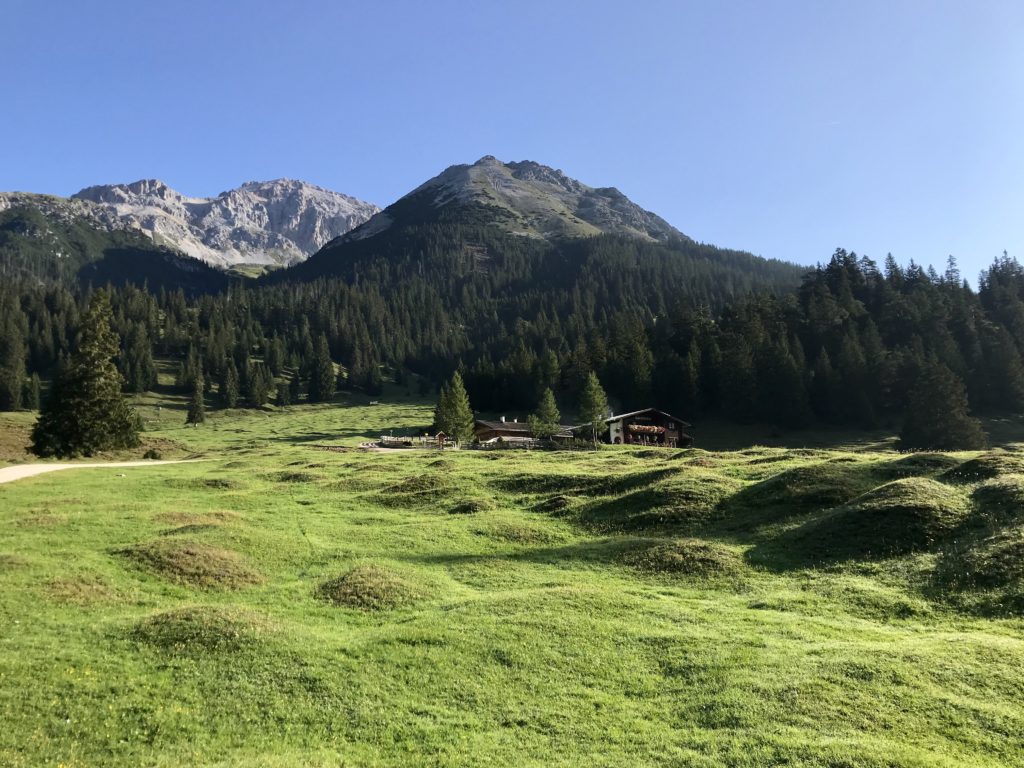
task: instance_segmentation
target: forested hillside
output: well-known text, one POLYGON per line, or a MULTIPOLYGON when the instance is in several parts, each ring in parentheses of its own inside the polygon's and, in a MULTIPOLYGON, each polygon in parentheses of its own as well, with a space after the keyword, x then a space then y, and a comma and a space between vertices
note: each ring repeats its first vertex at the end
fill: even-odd
MULTIPOLYGON (((790 291, 781 267, 699 245, 666 246, 618 237, 590 238, 554 246, 528 239, 494 242, 483 227, 467 242, 465 226, 432 228, 438 239, 425 242, 397 232, 390 254, 350 253, 334 277, 233 285, 224 291, 190 297, 183 290, 153 292, 130 286, 113 290, 115 323, 122 340, 121 366, 131 390, 145 390, 154 382, 154 357, 178 361, 183 392, 201 370, 212 404, 260 406, 276 397, 321 399, 330 394, 318 381, 338 375, 337 385, 378 393, 385 377, 425 394, 460 367, 476 410, 531 411, 547 385, 570 412, 587 373, 595 370, 618 409, 652 404, 692 419, 715 415, 738 421, 758 420, 789 426, 823 422, 863 427, 901 421, 923 371, 939 369, 965 388, 971 410, 981 413, 1024 409, 1024 271, 1014 259, 1000 258, 985 272, 975 292, 951 265, 942 275, 912 264, 904 269, 889 258, 884 266, 841 250, 790 291)), ((0 404, 9 409, 31 399, 32 375, 47 380, 73 344, 84 293, 65 285, 7 281, 1 292, 0 404)))

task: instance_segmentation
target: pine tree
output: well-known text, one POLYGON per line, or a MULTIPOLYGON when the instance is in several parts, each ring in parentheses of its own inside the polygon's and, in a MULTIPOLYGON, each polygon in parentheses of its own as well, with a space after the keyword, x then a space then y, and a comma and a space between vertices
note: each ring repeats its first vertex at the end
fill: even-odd
POLYGON ((443 386, 438 403, 435 409, 435 416, 434 421, 437 428, 458 443, 467 442, 473 438, 475 422, 469 400, 461 374, 457 371, 448 385, 443 386))
POLYGON ((219 393, 222 405, 226 408, 233 408, 237 407, 239 397, 240 389, 238 373, 235 363, 233 359, 229 359, 227 363, 224 367, 219 387, 219 393))
POLYGON ((82 320, 80 345, 57 378, 32 433, 33 451, 41 456, 90 456, 99 451, 135 447, 138 443, 141 424, 137 415, 126 403, 121 393, 124 381, 115 364, 119 346, 117 337, 111 327, 112 313, 109 295, 103 291, 97 291, 93 296, 88 309, 82 320))
POLYGON ((41 383, 39 375, 34 372, 30 378, 26 381, 22 397, 22 407, 28 410, 38 410, 41 402, 41 383))
POLYGON ((276 402, 275 404, 279 407, 288 407, 291 403, 291 392, 289 382, 283 378, 277 385, 276 402))
POLYGON ((201 372, 194 378, 193 385, 193 390, 188 405, 186 421, 187 424, 199 424, 205 422, 204 383, 201 372))
POLYGON ((546 387, 542 395, 535 414, 529 416, 529 426, 534 437, 541 440, 551 440, 560 430, 560 421, 561 417, 551 387, 546 387))
POLYGON ((964 385, 949 368, 933 357, 925 363, 911 391, 899 446, 908 449, 949 450, 967 450, 985 447, 986 441, 980 423, 969 415, 967 398, 964 385))
POLYGON ((314 402, 328 402, 333 399, 335 391, 335 373, 326 335, 321 335, 317 340, 309 384, 309 401, 314 402))
POLYGON ((291 404, 297 404, 301 396, 302 387, 299 372, 295 371, 290 381, 289 388, 289 399, 291 404))
POLYGON ((594 444, 597 444, 598 438, 605 428, 604 420, 608 415, 609 408, 606 394, 596 374, 591 372, 588 377, 580 397, 580 418, 583 425, 589 427, 594 444))
POLYGON ((26 376, 25 365, 26 349, 19 330, 12 321, 3 326, 0 336, 0 411, 8 411, 17 410, 22 407, 22 393, 26 376))

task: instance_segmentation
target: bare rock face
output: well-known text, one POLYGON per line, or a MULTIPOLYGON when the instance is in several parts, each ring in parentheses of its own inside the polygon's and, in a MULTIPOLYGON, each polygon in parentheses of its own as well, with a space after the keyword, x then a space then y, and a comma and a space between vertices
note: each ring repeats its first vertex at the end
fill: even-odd
POLYGON ((376 205, 296 180, 281 179, 267 182, 250 182, 212 198, 188 198, 158 180, 143 180, 128 184, 90 186, 71 197, 91 205, 93 217, 106 221, 117 221, 124 228, 140 230, 158 242, 213 265, 223 267, 240 264, 284 266, 303 261, 328 241, 346 233, 366 221, 379 210, 376 205))

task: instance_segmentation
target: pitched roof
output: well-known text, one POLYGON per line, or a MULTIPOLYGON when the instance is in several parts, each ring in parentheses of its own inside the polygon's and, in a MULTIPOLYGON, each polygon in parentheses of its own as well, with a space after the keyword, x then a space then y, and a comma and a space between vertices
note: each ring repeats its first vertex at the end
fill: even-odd
MULTIPOLYGON (((533 434, 528 421, 497 421, 477 419, 474 426, 499 431, 512 432, 528 434, 533 434)), ((565 425, 559 425, 558 436, 567 436, 571 434, 573 427, 565 425)))
POLYGON ((679 422, 682 427, 690 427, 692 425, 682 419, 655 408, 646 408, 626 413, 615 415, 603 421, 607 424, 641 414, 652 412, 658 413, 667 418, 674 421, 679 422))

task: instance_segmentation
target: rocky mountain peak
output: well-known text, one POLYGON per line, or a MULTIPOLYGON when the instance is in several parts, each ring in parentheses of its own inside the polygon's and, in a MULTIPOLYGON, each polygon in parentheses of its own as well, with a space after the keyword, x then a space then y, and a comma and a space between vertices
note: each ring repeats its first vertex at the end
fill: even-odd
POLYGON ((659 217, 635 204, 614 187, 594 188, 568 176, 561 171, 531 160, 505 163, 491 155, 486 155, 471 165, 453 165, 418 187, 351 235, 354 240, 370 237, 386 229, 399 217, 403 204, 414 199, 421 204, 425 202, 437 209, 452 205, 476 204, 504 209, 507 214, 499 224, 520 235, 545 238, 592 236, 599 234, 623 234, 649 240, 664 241, 685 239, 684 235, 659 217))
POLYGON ((87 188, 74 195, 73 199, 90 202, 102 210, 104 217, 120 221, 124 227, 140 230, 159 242, 217 266, 247 263, 282 266, 302 261, 329 241, 357 227, 379 211, 375 205, 298 180, 249 181, 235 189, 226 191, 213 198, 195 198, 182 195, 160 180, 150 179, 126 184, 100 185, 87 188))

